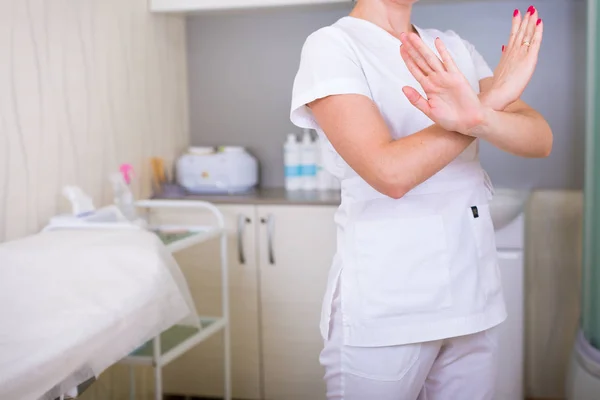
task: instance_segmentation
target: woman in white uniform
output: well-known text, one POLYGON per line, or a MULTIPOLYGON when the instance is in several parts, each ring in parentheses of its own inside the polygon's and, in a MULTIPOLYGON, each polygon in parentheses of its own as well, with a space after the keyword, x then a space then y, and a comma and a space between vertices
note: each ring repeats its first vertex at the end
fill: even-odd
POLYGON ((332 266, 322 314, 321 330, 326 344, 320 359, 325 368, 329 399, 362 400, 476 400, 493 398, 497 350, 496 327, 506 318, 489 207, 493 189, 478 159, 478 139, 485 140, 503 150, 522 157, 548 157, 552 146, 552 131, 542 116, 519 99, 535 69, 544 26, 533 6, 526 12, 514 11, 512 31, 497 69, 493 72, 473 46, 453 32, 419 28, 410 24, 412 0, 359 0, 351 15, 310 35, 303 48, 299 70, 294 84, 291 119, 299 127, 315 129, 327 144, 323 154, 325 167, 342 182, 342 202, 335 219, 338 226, 338 250, 332 266))

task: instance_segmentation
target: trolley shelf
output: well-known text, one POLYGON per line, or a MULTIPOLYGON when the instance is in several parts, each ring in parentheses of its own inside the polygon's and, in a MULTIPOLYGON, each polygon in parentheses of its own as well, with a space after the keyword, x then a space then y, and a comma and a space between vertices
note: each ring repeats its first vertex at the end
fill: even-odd
POLYGON ((223 230, 218 228, 207 226, 194 226, 172 225, 160 225, 158 226, 150 226, 149 229, 157 234, 163 243, 166 245, 167 249, 173 253, 192 247, 212 239, 218 238, 223 232, 223 230))
MULTIPOLYGON (((164 332, 160 336, 160 346, 161 352, 160 357, 163 366, 168 364, 207 338, 223 329, 227 322, 222 318, 200 317, 200 329, 190 326, 176 325, 164 332)), ((150 340, 121 361, 125 364, 146 365, 154 365, 153 340, 150 340)))

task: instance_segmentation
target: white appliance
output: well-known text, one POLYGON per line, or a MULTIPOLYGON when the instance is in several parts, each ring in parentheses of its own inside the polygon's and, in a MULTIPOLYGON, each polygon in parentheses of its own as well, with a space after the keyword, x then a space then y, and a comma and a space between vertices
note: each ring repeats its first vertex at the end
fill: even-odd
POLYGON ((177 182, 189 192, 197 194, 220 194, 243 193, 252 190, 258 183, 258 161, 242 147, 223 147, 216 150, 209 148, 192 148, 177 161, 176 170, 177 182))
POLYGON ((508 316, 505 322, 499 326, 499 349, 498 372, 494 400, 521 400, 525 398, 524 381, 524 368, 525 356, 524 352, 525 332, 525 287, 524 244, 524 214, 520 215, 508 224, 496 230, 496 242, 498 253, 498 259, 508 316))

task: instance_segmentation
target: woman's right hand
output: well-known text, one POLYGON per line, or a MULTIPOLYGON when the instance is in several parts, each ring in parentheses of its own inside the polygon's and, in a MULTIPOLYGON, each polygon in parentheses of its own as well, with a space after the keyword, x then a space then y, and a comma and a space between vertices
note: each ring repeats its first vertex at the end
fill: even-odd
POLYGON ((513 15, 513 23, 508 44, 503 47, 503 54, 499 64, 494 72, 493 82, 489 91, 483 94, 485 104, 498 111, 502 111, 508 106, 520 98, 535 71, 543 35, 543 23, 536 10, 532 5, 523 17, 517 9, 513 15))

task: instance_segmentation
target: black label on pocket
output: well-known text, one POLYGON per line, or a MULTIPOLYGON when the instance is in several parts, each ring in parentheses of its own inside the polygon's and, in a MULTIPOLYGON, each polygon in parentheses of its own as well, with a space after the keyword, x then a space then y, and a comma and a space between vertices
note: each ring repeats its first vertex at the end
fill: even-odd
POLYGON ((479 218, 479 214, 478 209, 476 206, 472 206, 471 208, 472 212, 474 218, 479 218))

